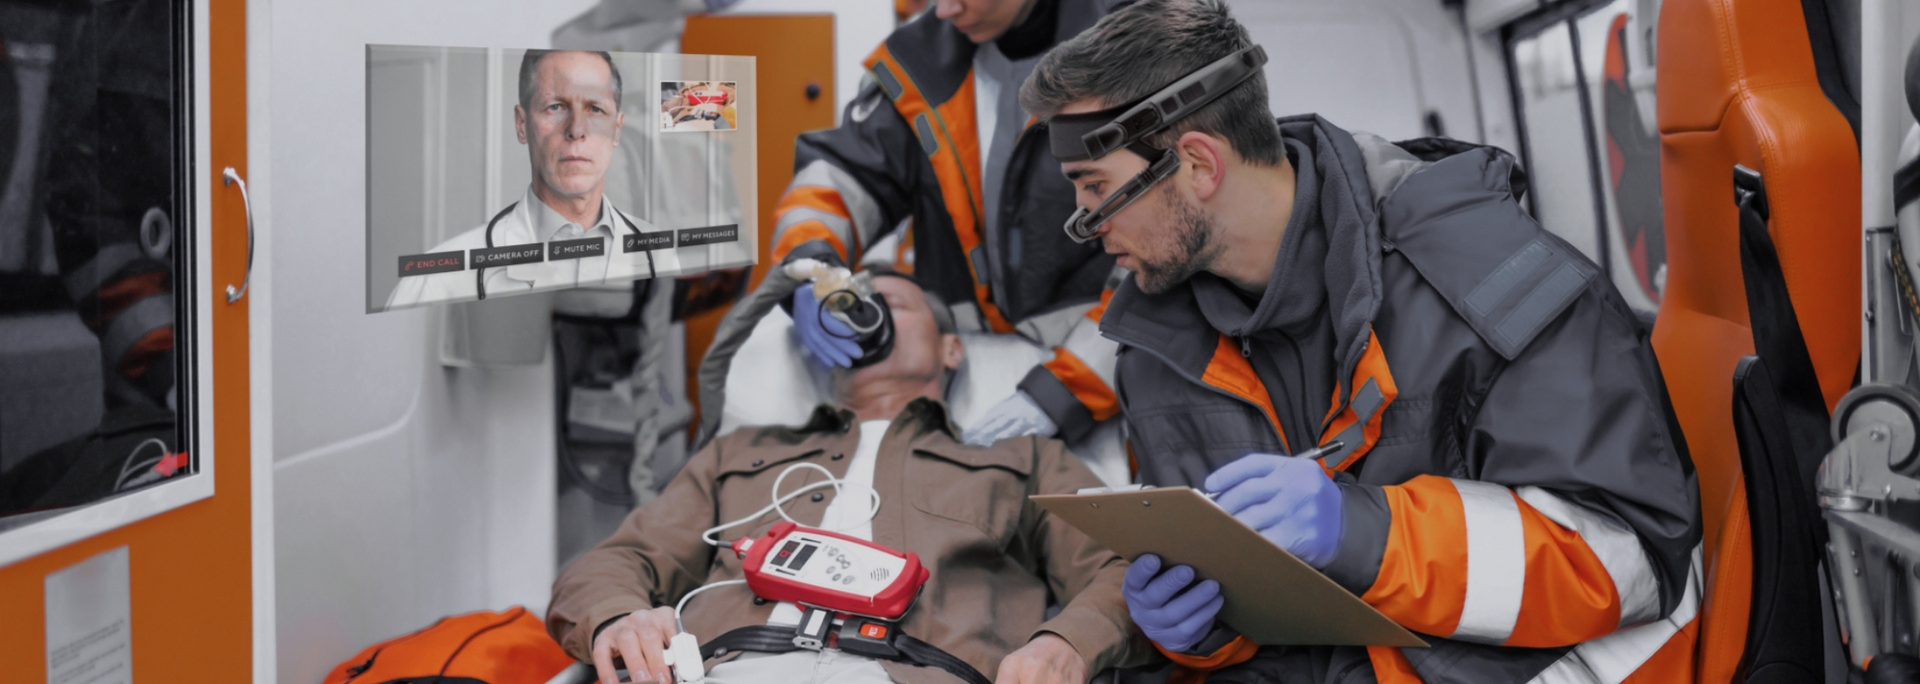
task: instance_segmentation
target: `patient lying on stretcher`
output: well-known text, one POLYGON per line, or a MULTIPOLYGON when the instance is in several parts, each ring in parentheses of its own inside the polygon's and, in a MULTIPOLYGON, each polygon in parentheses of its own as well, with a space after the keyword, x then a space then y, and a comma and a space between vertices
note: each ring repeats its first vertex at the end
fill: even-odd
MULTIPOLYGON (((904 277, 880 276, 873 281, 894 316, 895 348, 882 362, 856 370, 834 371, 834 405, 821 405, 804 427, 744 428, 716 440, 692 458, 658 498, 633 512, 613 536, 571 564, 556 581, 547 620, 549 633, 574 657, 592 662, 602 683, 613 684, 617 660, 639 680, 672 681, 661 655, 676 630, 673 605, 699 586, 743 577, 735 554, 702 541, 703 531, 752 515, 773 501, 775 479, 795 464, 814 463, 846 481, 839 493, 823 488, 783 506, 791 519, 917 554, 932 575, 899 629, 965 661, 999 684, 1036 682, 1080 683, 1103 668, 1135 664, 1151 654, 1131 622, 1120 590, 1127 563, 1027 500, 1031 494, 1068 493, 1102 483, 1057 441, 1030 437, 1005 440, 986 448, 962 445, 941 400, 965 353, 945 305, 904 277), (1044 617, 1050 596, 1064 607, 1054 618, 1044 617)), ((948 672, 896 662, 881 662, 829 649, 772 654, 749 653, 709 662, 708 681, 719 684, 770 682, 953 682, 948 672)), ((802 613, 796 605, 759 600, 743 585, 719 586, 691 598, 681 616, 686 630, 703 642, 745 625, 796 624, 802 613)), ((715 535, 724 542, 762 535, 782 518, 773 511, 715 535)), ((802 468, 786 478, 781 494, 825 479, 818 471, 802 468)))

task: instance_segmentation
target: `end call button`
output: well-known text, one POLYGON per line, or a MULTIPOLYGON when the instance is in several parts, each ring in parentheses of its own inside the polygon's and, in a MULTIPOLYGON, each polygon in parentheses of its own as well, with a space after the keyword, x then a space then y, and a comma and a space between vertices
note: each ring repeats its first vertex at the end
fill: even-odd
POLYGON ((458 271, 466 269, 464 252, 459 251, 442 252, 407 255, 400 256, 398 260, 398 274, 401 277, 458 271))

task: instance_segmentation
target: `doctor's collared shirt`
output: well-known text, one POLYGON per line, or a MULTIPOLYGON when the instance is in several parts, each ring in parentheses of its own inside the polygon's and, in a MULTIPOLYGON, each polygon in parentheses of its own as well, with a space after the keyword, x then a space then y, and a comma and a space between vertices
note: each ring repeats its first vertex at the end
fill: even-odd
POLYGON ((386 303, 389 309, 435 303, 479 300, 483 281, 487 297, 522 294, 658 276, 679 275, 681 266, 673 248, 624 254, 619 236, 635 231, 650 233, 661 230, 648 222, 619 211, 608 198, 603 197, 599 217, 590 229, 569 221, 537 198, 530 185, 522 199, 490 228, 484 223, 442 243, 428 252, 458 251, 469 254, 468 270, 402 277, 386 303), (489 247, 488 232, 494 247, 602 237, 606 256, 601 256, 486 267, 477 275, 471 265, 471 251, 489 247))

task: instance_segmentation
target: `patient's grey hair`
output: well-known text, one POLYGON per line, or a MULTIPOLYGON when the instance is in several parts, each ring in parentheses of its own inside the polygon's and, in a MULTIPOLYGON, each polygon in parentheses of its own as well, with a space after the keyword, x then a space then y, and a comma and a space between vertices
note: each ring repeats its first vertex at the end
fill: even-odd
MULTIPOLYGON (((1109 14, 1091 28, 1052 49, 1040 61, 1020 90, 1021 107, 1041 119, 1050 119, 1070 104, 1092 98, 1104 109, 1138 101, 1208 65, 1253 44, 1247 29, 1232 17, 1224 0, 1141 0, 1109 14)), ((1249 164, 1266 167, 1278 166, 1285 152, 1277 124, 1268 104, 1267 82, 1260 73, 1162 132, 1144 139, 1152 147, 1168 149, 1188 130, 1221 136, 1249 164)))
MULTIPOLYGON (((559 50, 529 49, 524 53, 519 72, 518 88, 519 104, 526 109, 531 109, 531 101, 535 93, 536 77, 539 64, 548 56, 569 51, 559 50)), ((610 69, 612 94, 615 111, 622 107, 623 93, 623 83, 621 74, 610 53, 603 51, 578 51, 600 56, 610 69)))
POLYGON ((944 299, 910 275, 886 266, 875 265, 866 269, 871 277, 894 277, 903 279, 912 283, 921 291, 934 319, 938 332, 942 334, 957 334, 957 326, 955 317, 944 299))

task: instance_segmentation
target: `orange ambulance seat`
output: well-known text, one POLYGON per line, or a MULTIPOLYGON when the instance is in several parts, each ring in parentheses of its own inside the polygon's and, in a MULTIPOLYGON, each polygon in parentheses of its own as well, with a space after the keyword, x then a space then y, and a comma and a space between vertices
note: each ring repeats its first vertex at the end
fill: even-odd
POLYGON ((1860 163, 1852 130, 1819 86, 1800 0, 1665 0, 1658 24, 1657 99, 1668 273, 1652 340, 1697 470, 1704 518, 1705 596, 1697 628, 1696 670, 1699 682, 1730 682, 1744 650, 1752 587, 1750 536, 1740 457, 1732 421, 1733 372, 1739 359, 1754 352, 1741 266, 1732 182, 1735 163, 1761 172, 1772 211, 1768 230, 1778 253, 1799 324, 1829 410, 1853 382, 1860 351, 1860 163))

